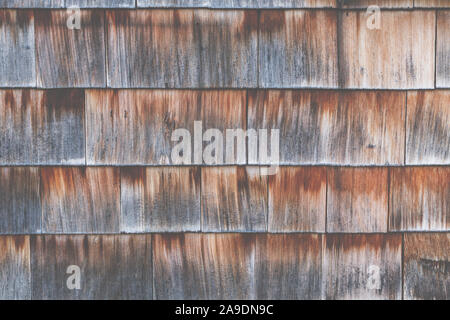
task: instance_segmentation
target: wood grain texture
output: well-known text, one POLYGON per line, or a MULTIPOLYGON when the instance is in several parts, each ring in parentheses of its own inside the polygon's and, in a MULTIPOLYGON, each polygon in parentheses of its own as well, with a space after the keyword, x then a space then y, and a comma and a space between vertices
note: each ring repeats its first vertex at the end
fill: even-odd
POLYGON ((421 164, 427 165, 434 164, 450 164, 450 91, 444 90, 435 90, 431 91, 408 91, 407 108, 406 147, 406 164, 410 164, 414 165, 421 164))
POLYGON ((257 52, 257 21, 258 15, 256 11, 228 11, 190 10, 120 10, 107 12, 108 34, 108 86, 115 87, 189 88, 255 87, 257 83, 257 66, 255 57, 257 52))
POLYGON ((32 10, 0 10, 0 87, 31 87, 36 85, 35 37, 34 30, 34 16, 32 10))
POLYGON ((326 169, 323 167, 279 167, 277 174, 269 176, 269 223, 268 228, 269 232, 325 232, 326 206, 326 169))
POLYGON ((68 7, 72 6, 76 6, 80 8, 134 8, 135 6, 135 0, 65 0, 65 6, 68 7))
POLYGON ((390 219, 389 226, 390 231, 450 231, 450 167, 407 167, 405 168, 390 168, 390 210, 389 215, 390 219))
POLYGON ((250 232, 257 231, 261 232, 267 230, 267 176, 262 176, 260 167, 236 167, 203 167, 201 171, 202 181, 202 231, 207 232, 250 232))
POLYGON ((364 11, 348 11, 342 12, 339 20, 340 58, 340 86, 346 88, 374 88, 399 89, 434 88, 435 46, 435 11, 380 11, 380 29, 369 29, 367 26, 369 18, 364 11))
POLYGON ((341 0, 341 8, 366 8, 370 6, 377 6, 381 8, 412 8, 415 0, 341 0))
POLYGON ((156 299, 192 300, 203 299, 213 300, 220 299, 228 300, 233 299, 250 299, 254 298, 255 286, 253 277, 254 271, 255 239, 253 235, 233 234, 155 234, 153 238, 154 284, 154 295, 156 299))
POLYGON ((414 6, 420 8, 450 8, 450 0, 414 0, 414 6))
POLYGON ((277 235, 261 234, 256 236, 255 276, 256 282, 256 299, 280 300, 304 300, 321 299, 322 295, 321 289, 322 287, 322 235, 304 235, 298 234, 284 235, 277 235))
POLYGON ((44 235, 31 238, 33 300, 93 300, 111 299, 115 300, 132 299, 152 299, 152 258, 151 235, 44 235), (80 289, 69 290, 67 286, 67 282, 72 273, 66 271, 69 266, 79 266, 81 278, 80 289))
POLYGON ((64 0, 0 0, 0 8, 60 8, 64 7, 64 0))
POLYGON ((388 168, 342 168, 328 168, 327 185, 327 232, 358 233, 387 232, 388 212, 388 168))
POLYGON ((5 165, 53 164, 57 165, 62 164, 66 165, 85 164, 84 102, 84 91, 76 89, 47 90, 49 91, 22 89, 24 90, 0 90, 0 164, 5 165))
POLYGON ((402 240, 400 234, 387 234, 357 235, 345 234, 335 235, 327 234, 326 239, 323 270, 325 296, 326 300, 358 300, 362 299, 379 300, 398 300, 402 298, 401 261, 401 250, 402 240))
POLYGON ((121 232, 171 232, 200 231, 200 167, 170 167, 146 168, 134 167, 121 169, 121 232))
POLYGON ((41 229, 41 204, 39 192, 39 172, 38 168, 24 167, 6 167, 0 168, 0 234, 27 234, 40 233, 41 229))
POLYGON ((65 10, 37 10, 35 14, 37 65, 37 86, 45 88, 78 87, 106 87, 105 70, 105 45, 104 12, 100 10, 86 10, 80 11, 80 29, 69 29, 66 23, 71 14, 65 10))
POLYGON ((29 236, 0 236, 0 266, 1 270, 0 275, 0 300, 27 300, 31 299, 31 283, 30 260, 30 241, 29 236))
POLYGON ((41 172, 41 192, 43 219, 43 233, 114 233, 119 231, 120 209, 120 176, 118 168, 52 167, 42 167, 41 172))
MULTIPOLYGON (((436 53, 436 87, 441 88, 450 88, 450 21, 450 10, 446 10, 444 11, 437 11, 437 30, 436 53)), ((447 5, 450 9, 450 1, 448 1, 447 5)))
POLYGON ((227 1, 219 0, 137 0, 138 7, 164 7, 168 8, 177 7, 225 8, 235 9, 244 8, 313 8, 318 7, 323 8, 336 7, 336 0, 258 0, 225 0, 227 1))
POLYGON ((260 12, 259 33, 259 86, 265 88, 292 88, 305 87, 336 88, 338 84, 337 43, 337 34, 336 27, 337 15, 335 11, 321 10, 289 10, 285 11, 265 10, 260 12))
POLYGON ((404 154, 405 92, 383 91, 350 91, 294 90, 249 91, 248 104, 248 128, 257 129, 280 129, 280 164, 327 164, 350 165, 380 165, 403 164, 404 160, 404 154))
POLYGON ((404 299, 407 300, 448 300, 450 296, 450 233, 406 233, 404 243, 404 272, 403 276, 404 282, 404 299))

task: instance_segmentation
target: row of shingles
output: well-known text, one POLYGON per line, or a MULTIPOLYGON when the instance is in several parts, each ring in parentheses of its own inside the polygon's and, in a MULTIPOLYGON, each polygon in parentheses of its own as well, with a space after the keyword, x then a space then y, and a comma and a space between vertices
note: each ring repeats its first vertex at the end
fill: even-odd
POLYGON ((0 8, 62 8, 75 6, 81 8, 134 8, 135 6, 136 0, 0 0, 0 8))
POLYGON ((445 233, 404 234, 404 256, 402 269, 402 234, 347 235, 311 235, 291 234, 287 235, 199 234, 114 235, 92 236, 84 235, 0 236, 0 261, 2 268, 0 279, 0 298, 6 299, 231 299, 401 299, 403 294, 405 299, 447 299, 450 282, 448 274, 450 235, 445 233), (79 266, 81 273, 81 289, 71 291, 66 284, 71 272, 67 272, 69 266, 79 266))
POLYGON ((450 168, 444 167, 367 168, 281 167, 275 176, 261 176, 260 167, 207 167, 121 168, 64 168, 60 167, 24 168, 0 168, 0 200, 0 234, 55 233, 59 234, 98 233, 186 232, 191 231, 216 232, 263 232, 282 233, 301 232, 364 233, 404 231, 450 231, 450 168))
POLYGON ((149 165, 202 164, 239 164, 263 165, 272 163, 249 151, 248 159, 244 148, 237 147, 232 157, 227 157, 226 129, 280 129, 280 165, 312 165, 323 164, 359 166, 378 165, 441 165, 450 163, 450 142, 449 113, 450 91, 443 90, 403 92, 395 91, 264 90, 220 90, 89 90, 73 89, 41 90, 0 90, 1 114, 0 165, 85 165, 149 165), (203 152, 211 139, 196 143, 196 131, 202 137, 203 133, 212 128, 220 130, 224 135, 223 148, 204 163, 203 152), (171 139, 174 131, 182 128, 187 130, 185 153, 179 159, 171 153, 179 143, 171 139), (202 121, 195 131, 195 121, 202 121))
MULTIPOLYGON (((5 34, 2 56, 0 85, 4 87, 35 86, 47 88, 58 87, 91 87, 214 88, 242 88, 261 87, 266 88, 301 87, 410 89, 415 88, 435 88, 435 51, 436 11, 381 11, 381 30, 366 28, 365 11, 300 10, 214 10, 115 10, 106 12, 106 22, 103 10, 82 10, 81 30, 70 30, 66 24, 68 13, 62 10, 37 10, 34 14, 30 11, 1 10, 2 22, 0 31, 5 34), (109 32, 105 37, 105 22, 109 32)), ((448 86, 448 49, 446 44, 448 11, 437 11, 437 87, 448 86)))

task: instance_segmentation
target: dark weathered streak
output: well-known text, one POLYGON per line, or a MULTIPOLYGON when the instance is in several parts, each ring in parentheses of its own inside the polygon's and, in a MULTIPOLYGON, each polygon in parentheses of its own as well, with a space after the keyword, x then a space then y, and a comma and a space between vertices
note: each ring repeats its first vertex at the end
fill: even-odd
POLYGON ((122 11, 107 11, 108 39, 108 86, 115 87, 189 88, 256 87, 257 19, 257 11, 162 10, 152 10, 122 11))
POLYGON ((394 231, 450 231, 450 167, 424 167, 390 168, 390 215, 389 230, 394 231))
POLYGON ((154 279, 155 299, 226 299, 254 299, 255 286, 253 277, 254 273, 255 240, 253 235, 231 234, 156 234, 153 238, 154 279))
POLYGON ((351 165, 372 165, 403 164, 404 156, 405 92, 383 91, 372 92, 360 91, 349 91, 339 92, 335 91, 309 90, 261 90, 249 92, 248 105, 248 127, 255 129, 280 129, 280 164, 328 164, 351 165))
POLYGON ((450 164, 450 90, 436 90, 428 91, 408 92, 407 109, 406 146, 406 164, 410 164, 414 165, 421 164, 427 165, 432 164, 450 164))
MULTIPOLYGON (((436 86, 439 88, 450 88, 450 10, 443 11, 437 11, 437 36, 436 59, 436 86)), ((450 7, 450 1, 448 1, 446 6, 450 7)), ((447 102, 447 107, 450 108, 449 104, 447 102)), ((449 111, 447 108, 447 114, 449 111)))
POLYGON ((31 284, 30 261, 30 241, 29 236, 0 236, 0 300, 27 300, 31 299, 31 284))
POLYGON ((64 10, 35 10, 35 16, 37 63, 37 86, 45 88, 76 87, 102 87, 106 85, 105 73, 104 18, 104 12, 100 10, 86 10, 80 11, 81 17, 81 24, 80 29, 69 29, 67 25, 71 12, 64 10))
POLYGON ((376 88, 397 89, 434 88, 435 44, 435 12, 418 10, 412 11, 380 11, 379 30, 374 26, 368 27, 371 21, 365 10, 359 11, 346 11, 342 12, 339 20, 340 58, 340 83, 343 88, 376 88))
POLYGON ((0 90, 0 164, 6 165, 35 164, 85 164, 84 102, 84 92, 78 89, 62 90, 52 90, 46 91, 22 89, 24 90, 0 90))
POLYGON ((298 234, 286 235, 265 235, 261 234, 256 236, 255 276, 256 288, 256 299, 321 299, 322 295, 322 235, 302 235, 298 234))
POLYGON ((328 168, 327 217, 327 232, 352 232, 356 233, 387 232, 388 202, 388 168, 328 168))
POLYGON ((275 175, 269 176, 269 223, 268 228, 269 232, 325 232, 326 198, 326 169, 322 167, 280 167, 275 175))
POLYGON ((33 299, 56 299, 60 300, 79 299, 152 299, 152 266, 151 235, 145 235, 53 235, 36 236, 31 239, 31 255, 33 299), (68 266, 79 266, 81 273, 81 289, 69 290, 67 286, 67 280, 74 273, 67 273, 68 266))
POLYGON ((41 205, 39 193, 39 172, 38 168, 29 168, 0 168, 0 234, 20 234, 39 233, 41 230, 41 205))
POLYGON ((32 10, 0 10, 0 87, 28 87, 35 86, 36 82, 35 61, 35 49, 34 18, 32 10))
POLYGON ((65 6, 68 7, 72 6, 76 6, 80 8, 131 8, 135 7, 135 0, 65 0, 65 6))
POLYGON ((216 167, 212 168, 202 167, 202 231, 207 232, 240 232, 263 231, 267 231, 267 176, 262 176, 260 167, 216 167))
POLYGON ((334 235, 328 234, 326 240, 323 273, 326 299, 401 299, 401 246, 402 240, 400 234, 386 234, 358 235, 342 234, 334 235))
POLYGON ((404 252, 404 273, 403 277, 404 283, 404 299, 447 300, 450 298, 450 233, 405 233, 404 252))
POLYGON ((321 87, 334 88, 338 86, 337 53, 337 34, 336 27, 337 15, 335 11, 317 10, 295 10, 279 11, 269 10, 260 12, 259 53, 259 86, 266 88, 280 88, 321 87))
POLYGON ((64 0, 0 0, 0 8, 60 8, 64 7, 64 0))
POLYGON ((121 168, 121 232, 169 232, 200 231, 200 169, 196 167, 171 167, 166 168, 121 168))
POLYGON ((115 233, 119 231, 120 200, 120 176, 118 168, 41 168, 41 192, 43 219, 43 233, 115 233))

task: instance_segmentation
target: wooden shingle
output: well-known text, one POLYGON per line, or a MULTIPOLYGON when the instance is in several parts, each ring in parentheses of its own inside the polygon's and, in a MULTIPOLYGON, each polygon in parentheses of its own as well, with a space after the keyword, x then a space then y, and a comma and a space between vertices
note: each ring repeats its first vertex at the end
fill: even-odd
POLYGON ((269 175, 269 223, 268 228, 269 232, 325 232, 326 206, 326 169, 323 167, 280 167, 275 175, 269 175))
POLYGON ((36 10, 35 14, 37 74, 37 85, 44 88, 79 87, 106 87, 105 68, 105 49, 104 12, 100 10, 80 10, 80 29, 69 28, 70 22, 75 22, 70 18, 72 13, 65 10, 36 10))
POLYGON ((313 8, 317 7, 322 8, 336 7, 336 0, 258 0, 186 0, 137 0, 138 7, 166 7, 171 8, 175 7, 220 8, 238 9, 245 8, 313 8))
POLYGON ((435 90, 433 91, 409 91, 407 101, 406 151, 406 164, 410 164, 414 165, 421 164, 425 165, 436 164, 450 164, 450 91, 444 90, 435 90))
POLYGON ((273 90, 263 91, 250 91, 248 99, 248 128, 257 129, 280 129, 280 164, 327 164, 350 165, 373 165, 404 164, 404 133, 406 93, 390 91, 350 91, 294 90, 273 90))
POLYGON ((76 89, 52 90, 45 91, 24 89, 22 90, 0 90, 0 164, 6 165, 39 164, 69 165, 85 164, 84 101, 84 91, 76 89))
POLYGON ((30 241, 29 236, 0 236, 0 300, 27 300, 31 299, 31 283, 30 260, 30 241))
POLYGON ((389 231, 450 231, 450 167, 408 167, 404 168, 390 168, 390 180, 389 231))
POLYGON ((153 7, 158 8, 208 8, 211 4, 211 0, 137 0, 137 6, 143 8, 153 7))
MULTIPOLYGON (((441 88, 450 88, 450 10, 443 11, 437 11, 437 24, 436 57, 436 87, 441 88)), ((450 9, 450 0, 447 4, 450 9)))
POLYGON ((391 234, 356 235, 346 234, 330 235, 326 235, 326 241, 323 270, 325 298, 336 300, 375 299, 373 300, 401 299, 402 295, 401 264, 401 251, 402 240, 401 235, 391 234))
POLYGON ((404 241, 404 272, 403 276, 404 282, 404 299, 409 300, 415 299, 426 300, 448 300, 450 296, 450 233, 406 233, 404 241))
POLYGON ((114 299, 152 299, 152 258, 151 235, 44 235, 31 238, 31 255, 33 299, 57 300, 114 299), (68 283, 73 285, 74 269, 69 269, 79 267, 80 283, 79 289, 69 289, 68 283))
POLYGON ((322 295, 322 235, 304 235, 300 234, 282 235, 271 235, 261 234, 256 236, 255 274, 256 290, 256 299, 271 300, 276 300, 321 299, 322 295))
POLYGON ((254 272, 254 266, 255 244, 254 235, 230 234, 157 234, 153 236, 154 290, 155 299, 195 300, 200 299, 250 299, 254 298, 255 286, 253 278, 254 272))
POLYGON ((414 4, 414 0, 341 0, 341 8, 367 8, 370 6, 377 6, 383 8, 412 8, 414 4))
POLYGON ((327 232, 360 233, 387 232, 388 212, 388 168, 329 168, 327 179, 328 183, 327 200, 327 232))
POLYGON ((257 34, 257 11, 229 11, 187 10, 120 10, 107 12, 108 38, 108 86, 115 87, 189 88, 256 87, 256 72, 257 34))
POLYGON ((0 0, 0 8, 60 8, 64 7, 64 1, 66 0, 0 0))
POLYGON ((35 41, 34 18, 33 11, 29 10, 0 10, 0 87, 31 87, 36 85, 35 46, 35 41))
POLYGON ((374 88, 399 89, 434 88, 435 46, 435 11, 417 11, 380 11, 379 30, 373 25, 371 16, 367 16, 365 11, 345 11, 341 13, 339 25, 340 53, 340 85, 345 88, 374 88))
POLYGON ((55 167, 43 167, 41 171, 41 192, 43 219, 43 233, 115 233, 119 231, 120 199, 120 178, 119 169, 115 168, 55 167))
POLYGON ((285 11, 265 10, 260 12, 258 57, 259 61, 259 86, 263 88, 294 88, 305 87, 336 88, 338 84, 337 41, 337 34, 336 27, 337 15, 335 11, 321 10, 289 10, 285 11))
POLYGON ((203 167, 201 171, 202 179, 202 231, 207 232, 247 232, 258 231, 262 232, 267 230, 267 176, 261 175, 261 169, 258 167, 236 167, 203 167))
POLYGON ((200 231, 200 169, 196 167, 181 167, 149 168, 134 167, 121 169, 121 232, 169 232, 200 231))
POLYGON ((75 6, 81 8, 134 8, 135 6, 135 1, 137 0, 65 0, 65 6, 68 7, 75 6))
POLYGON ((39 190, 39 169, 28 167, 4 167, 0 169, 0 234, 22 234, 39 233, 41 230, 41 204, 39 190))

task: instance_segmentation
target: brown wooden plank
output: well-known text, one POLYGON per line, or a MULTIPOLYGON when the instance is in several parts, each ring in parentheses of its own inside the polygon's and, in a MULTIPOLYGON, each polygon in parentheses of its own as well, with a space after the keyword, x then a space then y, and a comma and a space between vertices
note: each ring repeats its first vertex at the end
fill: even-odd
POLYGON ((35 15, 37 66, 37 87, 51 88, 70 87, 104 87, 106 83, 105 75, 104 12, 100 10, 86 10, 80 11, 81 19, 81 29, 69 29, 66 23, 72 13, 65 10, 36 10, 35 15))
POLYGON ((0 0, 0 8, 60 8, 64 7, 64 0, 0 0))
POLYGON ((450 8, 450 0, 414 0, 414 5, 415 7, 426 8, 434 8, 432 7, 441 8, 450 8))
POLYGON ((31 87, 36 85, 35 56, 34 14, 32 10, 0 10, 0 87, 31 87))
POLYGON ((390 168, 390 213, 389 230, 394 231, 450 231, 450 167, 408 167, 406 168, 390 168))
POLYGON ((387 232, 388 212, 388 168, 328 168, 327 184, 327 232, 334 232, 359 233, 383 232, 387 232))
POLYGON ((255 87, 257 82, 256 73, 257 27, 257 11, 228 11, 186 10, 116 10, 107 12, 108 34, 108 85, 112 87, 190 88, 255 87))
POLYGON ((263 90, 251 91, 248 98, 248 129, 280 129, 280 164, 328 164, 351 165, 374 165, 403 164, 404 156, 405 92, 388 91, 319 91, 263 90))
POLYGON ((21 234, 40 233, 41 229, 41 204, 39 192, 39 173, 38 168, 25 167, 6 167, 0 168, 0 234, 21 234))
POLYGON ((0 164, 8 165, 35 164, 85 164, 84 103, 84 94, 83 90, 71 89, 51 90, 47 91, 22 89, 24 90, 0 90, 0 131, 1 135, 0 142, 0 164))
POLYGON ((200 169, 196 167, 138 168, 134 167, 121 169, 121 232, 169 232, 200 231, 200 169))
MULTIPOLYGON (((450 10, 443 11, 437 11, 437 25, 436 58, 436 87, 441 88, 450 88, 450 23, 450 10)), ((447 1, 447 7, 450 7, 450 1, 447 1)))
POLYGON ((269 176, 269 223, 268 228, 269 232, 325 232, 326 204, 326 169, 323 167, 280 167, 275 175, 269 176))
POLYGON ((152 258, 151 235, 44 235, 31 238, 33 299, 62 300, 134 299, 152 299, 152 258), (69 289, 67 283, 74 271, 68 270, 68 266, 77 266, 80 270, 80 289, 69 289))
POLYGON ((257 167, 236 167, 203 167, 201 171, 202 179, 202 231, 209 232, 242 232, 263 231, 267 231, 267 176, 261 175, 261 168, 257 167))
POLYGON ((414 0, 341 0, 341 8, 367 8, 370 6, 377 6, 383 8, 412 8, 414 4, 414 0))
POLYGON ((450 233, 406 233, 404 243, 404 272, 403 276, 404 284, 404 299, 410 300, 414 299, 427 300, 448 300, 450 296, 450 233))
POLYGON ((325 299, 353 300, 358 299, 381 299, 386 300, 401 299, 402 295, 401 264, 401 250, 402 240, 400 234, 387 234, 357 235, 345 234, 335 235, 327 234, 326 239, 323 270, 325 299))
POLYGON ((406 164, 422 164, 426 165, 433 164, 450 164, 450 91, 444 90, 435 90, 431 91, 413 91, 408 92, 407 108, 406 147, 406 164))
POLYGON ((253 235, 231 234, 155 234, 153 238, 154 284, 154 295, 156 299, 180 299, 184 300, 201 299, 252 299, 254 295, 254 265, 255 243, 253 235))
POLYGON ((282 235, 276 235, 262 234, 256 236, 255 272, 257 299, 282 300, 301 300, 321 299, 322 295, 322 235, 304 235, 300 234, 282 235))
POLYGON ((68 7, 75 6, 79 8, 134 8, 135 6, 135 0, 65 0, 65 6, 68 7))
POLYGON ((120 209, 120 174, 118 168, 52 167, 41 168, 41 194, 43 214, 43 233, 113 233, 119 231, 120 209))
POLYGON ((285 11, 265 10, 260 12, 259 53, 259 86, 265 88, 325 87, 334 88, 338 87, 337 41, 337 34, 336 27, 337 15, 336 11, 318 10, 289 10, 285 11))
POLYGON ((397 89, 434 88, 435 46, 435 11, 427 11, 418 10, 414 11, 380 11, 380 29, 367 27, 369 17, 365 11, 346 11, 341 13, 339 26, 340 52, 340 78, 341 86, 347 88, 376 88, 397 89))
POLYGON ((30 261, 30 241, 29 236, 0 236, 0 264, 1 268, 0 277, 0 300, 27 300, 31 299, 31 284, 30 261))

